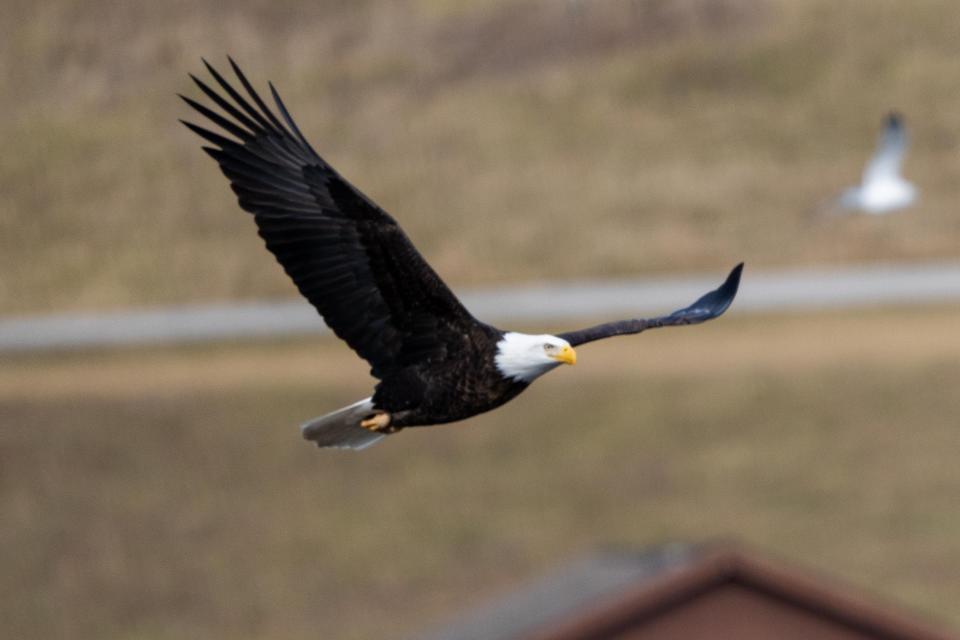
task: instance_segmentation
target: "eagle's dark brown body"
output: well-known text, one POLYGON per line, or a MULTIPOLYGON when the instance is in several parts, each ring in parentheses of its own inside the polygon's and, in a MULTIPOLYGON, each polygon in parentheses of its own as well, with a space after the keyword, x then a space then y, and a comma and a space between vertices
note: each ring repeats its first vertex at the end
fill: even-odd
POLYGON ((493 358, 502 332, 485 325, 480 325, 462 342, 463 349, 439 361, 415 365, 383 379, 376 387, 373 397, 374 408, 388 411, 392 416, 391 427, 421 426, 454 422, 497 408, 515 397, 528 387, 529 383, 506 378, 498 372, 493 358))

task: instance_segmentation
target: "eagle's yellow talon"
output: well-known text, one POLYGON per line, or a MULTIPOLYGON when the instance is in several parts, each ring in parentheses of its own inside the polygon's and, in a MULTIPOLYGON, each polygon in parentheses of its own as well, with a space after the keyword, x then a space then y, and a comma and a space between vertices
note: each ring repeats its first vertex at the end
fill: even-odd
POLYGON ((365 419, 360 422, 360 426, 368 430, 378 432, 385 432, 389 426, 391 421, 391 417, 389 413, 383 412, 375 414, 370 417, 365 419))

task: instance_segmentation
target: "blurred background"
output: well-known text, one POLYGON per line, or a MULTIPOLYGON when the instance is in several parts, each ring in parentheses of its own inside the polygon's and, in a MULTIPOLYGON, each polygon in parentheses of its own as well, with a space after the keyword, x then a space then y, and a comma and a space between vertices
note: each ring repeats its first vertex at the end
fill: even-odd
MULTIPOLYGON (((194 117, 174 94, 198 95, 186 73, 204 74, 201 56, 223 68, 230 53, 260 89, 272 79, 309 140, 335 167, 400 220, 420 250, 454 289, 586 278, 724 273, 740 259, 749 263, 745 277, 771 269, 956 260, 960 236, 957 196, 960 131, 960 4, 946 0, 832 2, 828 0, 261 0, 146 3, 0 0, 0 140, 0 317, 297 297, 199 141, 176 120, 194 117), (912 138, 904 172, 922 191, 919 204, 894 216, 817 217, 816 209, 858 180, 889 109, 903 112, 912 138)), ((577 367, 547 376, 521 398, 496 412, 448 427, 408 431, 360 454, 316 450, 301 441, 296 424, 369 395, 368 367, 337 340, 321 337, 126 349, 0 354, 0 616, 12 638, 381 638, 413 633, 598 545, 734 538, 841 577, 953 628, 960 628, 960 465, 960 357, 960 305, 941 304, 755 314, 730 314, 711 324, 587 346, 577 367)), ((573 327, 544 320, 519 330, 558 331, 573 327)))

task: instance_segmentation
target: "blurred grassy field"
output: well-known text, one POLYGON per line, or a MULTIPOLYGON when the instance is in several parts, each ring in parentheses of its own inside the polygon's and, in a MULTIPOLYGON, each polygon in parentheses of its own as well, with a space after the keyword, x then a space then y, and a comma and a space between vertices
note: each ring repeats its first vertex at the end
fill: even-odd
POLYGON ((0 158, 0 313, 114 307, 294 294, 199 143, 175 121, 189 114, 174 93, 196 94, 185 73, 201 71, 201 55, 224 65, 227 52, 238 58, 258 87, 273 79, 315 146, 349 177, 399 218, 442 275, 455 284, 726 268, 740 258, 754 266, 954 257, 960 236, 960 216, 956 216, 960 4, 947 0, 836 2, 829 0, 597 0, 576 3, 547 0, 383 0, 304 2, 266 0, 123 3, 114 0, 2 1, 7 19, 0 21, 0 134, 7 150, 0 158), (922 188, 922 203, 907 216, 810 222, 810 210, 859 176, 883 114, 892 107, 905 112, 915 141, 906 171, 922 188))
POLYGON ((960 523, 957 419, 960 414, 960 309, 932 308, 765 317, 732 315, 712 324, 584 346, 577 366, 552 373, 505 408, 459 425, 404 432, 361 454, 315 450, 299 439, 297 423, 362 397, 370 390, 363 364, 334 340, 7 358, 0 361, 0 555, 0 617, 10 638, 324 638, 354 640, 400 636, 472 606, 597 545, 736 537, 777 555, 838 577, 960 629, 960 523))

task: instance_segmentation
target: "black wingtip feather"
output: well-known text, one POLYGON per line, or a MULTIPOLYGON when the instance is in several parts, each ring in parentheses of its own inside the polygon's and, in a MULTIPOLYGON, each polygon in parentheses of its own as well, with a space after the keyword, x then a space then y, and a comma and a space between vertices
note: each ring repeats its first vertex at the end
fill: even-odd
POLYGON ((269 82, 269 87, 274 101, 286 123, 304 146, 312 151, 312 148, 292 118, 285 106, 278 92, 272 82, 269 82))
POLYGON ((265 115, 252 105, 211 65, 205 62, 208 71, 215 80, 220 86, 240 107, 243 111, 257 122, 256 128, 264 131, 268 131, 276 134, 283 135, 284 131, 275 127, 271 122, 270 114, 265 115))
POLYGON ((288 132, 260 97, 232 57, 228 56, 228 60, 235 74, 250 97, 278 131, 285 134, 288 132))
POLYGON ((242 140, 247 141, 253 139, 255 134, 248 130, 231 121, 222 115, 199 103, 185 96, 178 94, 187 104, 213 122, 225 130, 242 140))
POLYGON ((186 120, 180 119, 180 122, 189 129, 204 139, 223 148, 239 145, 240 143, 220 135, 186 120))
POLYGON ((737 294, 744 265, 743 261, 733 268, 721 286, 709 292, 701 297, 691 305, 672 313, 670 317, 686 319, 690 324, 702 322, 716 318, 723 314, 731 305, 737 294))

